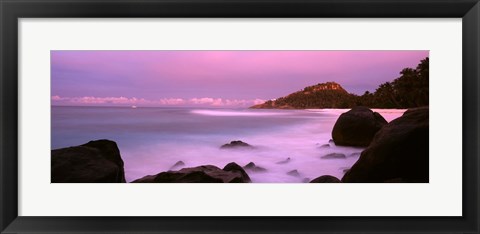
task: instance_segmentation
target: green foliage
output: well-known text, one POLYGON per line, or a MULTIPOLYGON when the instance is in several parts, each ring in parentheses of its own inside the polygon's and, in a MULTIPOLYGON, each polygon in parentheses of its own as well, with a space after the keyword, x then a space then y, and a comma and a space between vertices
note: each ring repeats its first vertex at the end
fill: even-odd
POLYGON ((274 105, 281 107, 289 107, 297 109, 322 108, 345 108, 349 106, 354 105, 355 101, 355 96, 346 92, 335 90, 321 90, 323 91, 309 92, 311 93, 298 92, 276 100, 274 105))
POLYGON ((401 76, 391 82, 387 82, 380 85, 373 94, 367 92, 361 96, 359 104, 373 108, 410 108, 414 107, 425 106, 429 104, 429 58, 427 57, 417 65, 416 69, 408 68, 404 68, 400 73, 401 76))

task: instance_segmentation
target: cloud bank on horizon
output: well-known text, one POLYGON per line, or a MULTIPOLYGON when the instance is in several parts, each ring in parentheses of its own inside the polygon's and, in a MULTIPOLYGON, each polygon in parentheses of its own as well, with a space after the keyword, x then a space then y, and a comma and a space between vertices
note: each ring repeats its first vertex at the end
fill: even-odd
POLYGON ((246 107, 263 103, 267 100, 262 99, 246 100, 214 98, 193 98, 189 99, 177 98, 164 98, 156 100, 149 100, 142 98, 138 98, 134 97, 130 98, 124 97, 94 97, 90 96, 80 97, 61 97, 56 95, 51 97, 52 102, 53 104, 76 105, 129 105, 134 106, 138 105, 145 106, 201 106, 224 107, 246 107))
POLYGON ((347 91, 361 95, 366 91, 373 91, 382 83, 394 80, 403 68, 416 66, 420 61, 429 55, 429 51, 51 51, 51 95, 52 105, 127 105, 150 106, 187 106, 240 107, 253 105, 289 94, 315 84, 334 81, 343 86, 347 91))

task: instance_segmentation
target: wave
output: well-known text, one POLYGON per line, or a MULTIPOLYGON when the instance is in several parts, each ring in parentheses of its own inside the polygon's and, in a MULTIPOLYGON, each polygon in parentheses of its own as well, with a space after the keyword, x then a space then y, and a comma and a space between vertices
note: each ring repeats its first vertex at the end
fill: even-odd
MULTIPOLYGON (((401 116, 408 109, 371 109, 372 111, 377 112, 383 116, 387 122, 389 122, 401 116)), ((312 113, 321 114, 325 114, 333 116, 340 116, 341 114, 346 112, 350 110, 352 108, 347 108, 349 109, 307 109, 305 110, 312 113)))

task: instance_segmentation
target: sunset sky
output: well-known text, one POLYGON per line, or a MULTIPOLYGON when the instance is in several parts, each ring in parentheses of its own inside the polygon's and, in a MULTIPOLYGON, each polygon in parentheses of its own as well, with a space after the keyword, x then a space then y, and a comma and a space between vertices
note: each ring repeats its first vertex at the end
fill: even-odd
POLYGON ((265 100, 281 97, 302 89, 307 86, 330 81, 335 81, 344 87, 347 91, 361 95, 366 91, 375 91, 379 84, 399 78, 399 72, 406 67, 415 67, 421 60, 428 56, 428 51, 51 51, 51 93, 52 105, 104 105, 175 106, 241 107, 261 103, 265 100))

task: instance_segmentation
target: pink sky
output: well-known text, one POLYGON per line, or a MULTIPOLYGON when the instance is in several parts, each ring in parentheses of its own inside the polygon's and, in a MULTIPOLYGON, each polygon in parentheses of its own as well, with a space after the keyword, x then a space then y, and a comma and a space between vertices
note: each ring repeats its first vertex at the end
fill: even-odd
POLYGON ((335 81, 344 87, 347 91, 358 94, 375 90, 379 84, 396 79, 403 68, 416 66, 420 60, 428 56, 428 51, 51 51, 51 59, 52 105, 117 105, 162 106, 248 106, 295 92, 307 86, 330 81, 335 81))

